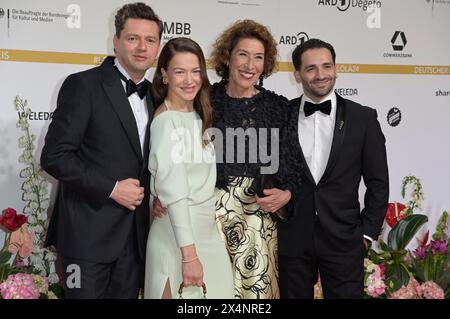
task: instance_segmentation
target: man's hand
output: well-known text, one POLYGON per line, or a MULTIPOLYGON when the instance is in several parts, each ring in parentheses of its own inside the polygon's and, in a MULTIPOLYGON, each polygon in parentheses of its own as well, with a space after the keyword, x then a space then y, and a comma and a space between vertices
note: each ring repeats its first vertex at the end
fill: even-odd
POLYGON ((154 217, 157 218, 163 217, 167 212, 167 208, 164 208, 161 203, 158 197, 154 197, 153 202, 152 212, 154 217))
POLYGON ((363 238, 363 242, 365 247, 365 251, 366 250, 370 247, 371 243, 370 241, 365 238, 363 238))
POLYGON ((132 211, 133 211, 141 204, 144 197, 144 188, 140 186, 139 180, 129 178, 118 182, 111 196, 111 198, 115 201, 120 205, 125 207, 132 211))
POLYGON ((256 202, 264 211, 269 212, 275 212, 288 203, 291 197, 291 192, 287 190, 284 191, 276 188, 270 189, 264 189, 263 191, 266 196, 262 198, 256 196, 256 202))

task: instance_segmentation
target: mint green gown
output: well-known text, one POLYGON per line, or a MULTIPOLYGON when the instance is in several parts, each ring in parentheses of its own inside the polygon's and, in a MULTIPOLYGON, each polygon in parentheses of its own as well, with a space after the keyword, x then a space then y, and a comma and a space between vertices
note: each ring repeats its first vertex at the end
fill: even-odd
MULTIPOLYGON (((181 112, 168 110, 155 117, 151 124, 149 167, 151 174, 150 188, 153 195, 159 198, 163 206, 168 208, 168 214, 154 220, 150 229, 147 245, 144 298, 160 299, 167 281, 169 281, 173 298, 179 298, 178 289, 182 279, 182 260, 180 248, 194 243, 204 272, 204 279, 207 289, 207 298, 233 298, 234 294, 233 278, 230 260, 225 245, 221 237, 215 221, 215 206, 216 198, 214 192, 216 177, 216 167, 214 147, 210 144, 203 148, 201 137, 202 120, 196 112, 181 112)), ((190 287, 183 290, 183 298, 202 298, 203 294, 200 287, 190 287)))

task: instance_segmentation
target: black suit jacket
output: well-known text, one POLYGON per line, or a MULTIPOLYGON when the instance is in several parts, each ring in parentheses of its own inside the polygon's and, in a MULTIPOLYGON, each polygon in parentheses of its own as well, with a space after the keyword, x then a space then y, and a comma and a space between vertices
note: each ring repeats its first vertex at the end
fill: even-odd
MULTIPOLYGON (((124 89, 117 72, 113 67, 113 57, 108 57, 101 66, 82 72, 70 75, 64 82, 58 95, 57 106, 47 133, 41 156, 41 164, 44 170, 59 180, 59 185, 57 197, 47 234, 46 245, 56 245, 59 253, 66 257, 96 262, 110 262, 117 258, 122 251, 127 240, 135 240, 129 234, 136 235, 141 257, 145 260, 145 249, 149 226, 149 173, 147 167, 149 148, 149 128, 147 128, 145 147, 142 153, 140 144, 136 122, 124 89), (132 213, 109 198, 117 180, 132 178, 140 180, 140 184, 146 189, 145 197, 141 205, 132 213)), ((154 111, 150 90, 146 97, 149 114, 149 124, 154 111)))
POLYGON ((388 171, 385 144, 385 139, 378 121, 376 110, 343 98, 336 94, 337 98, 336 120, 330 156, 324 173, 320 181, 316 184, 310 172, 299 143, 298 134, 298 125, 300 97, 289 102, 290 116, 290 131, 294 133, 292 138, 296 140, 294 151, 299 164, 303 163, 303 172, 301 185, 293 195, 295 210, 293 217, 286 222, 279 224, 279 254, 288 256, 296 257, 311 246, 314 219, 318 218, 322 228, 334 244, 331 248, 342 252, 362 244, 363 234, 375 239, 379 236, 387 207, 389 191, 388 171), (364 200, 364 210, 360 210, 359 196, 358 191, 362 177, 367 188, 364 200))

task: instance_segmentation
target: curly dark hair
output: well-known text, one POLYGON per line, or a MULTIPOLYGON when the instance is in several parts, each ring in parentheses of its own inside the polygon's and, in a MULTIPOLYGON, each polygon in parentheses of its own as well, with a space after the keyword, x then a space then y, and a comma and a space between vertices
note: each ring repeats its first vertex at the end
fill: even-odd
POLYGON ((258 39, 263 45, 265 50, 264 57, 264 69, 262 75, 265 79, 274 72, 276 66, 277 50, 277 44, 268 28, 252 20, 238 20, 222 33, 217 39, 213 47, 213 51, 211 55, 211 63, 219 76, 226 77, 228 73, 228 65, 233 48, 237 45, 238 41, 243 38, 258 39))
POLYGON ((299 71, 301 67, 301 60, 303 53, 309 50, 314 49, 319 49, 324 48, 329 50, 332 56, 333 62, 335 65, 336 54, 334 49, 332 45, 322 40, 312 38, 297 46, 292 53, 292 61, 295 68, 295 70, 299 71))
POLYGON ((141 2, 126 4, 117 11, 115 18, 115 24, 116 36, 120 39, 120 34, 124 27, 127 19, 131 18, 136 19, 143 19, 153 21, 158 25, 159 33, 159 39, 161 40, 163 29, 163 23, 155 13, 151 7, 141 2))

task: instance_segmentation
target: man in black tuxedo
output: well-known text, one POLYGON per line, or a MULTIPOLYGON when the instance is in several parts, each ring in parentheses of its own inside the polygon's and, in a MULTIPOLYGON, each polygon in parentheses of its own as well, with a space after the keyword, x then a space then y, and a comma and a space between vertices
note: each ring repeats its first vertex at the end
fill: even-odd
POLYGON ((143 3, 125 4, 115 15, 116 33, 113 40, 116 57, 107 57, 100 67, 70 75, 64 82, 57 98, 57 107, 47 133, 41 156, 41 164, 45 171, 60 181, 54 210, 48 230, 46 244, 56 246, 65 272, 65 298, 136 298, 142 283, 146 245, 149 227, 149 174, 147 167, 149 148, 149 125, 153 112, 151 85, 144 76, 155 60, 158 52, 162 31, 162 22, 151 8, 143 3), (81 275, 79 284, 74 276, 81 275))
POLYGON ((295 49, 292 55, 296 81, 302 84, 304 93, 301 97, 290 101, 291 129, 299 163, 299 170, 303 164, 304 172, 299 190, 293 194, 295 209, 294 216, 286 222, 279 224, 279 269, 281 298, 313 298, 314 293, 313 288, 319 273, 325 298, 359 298, 363 297, 364 279, 364 254, 367 241, 375 240, 379 236, 387 207, 389 188, 385 141, 375 110, 343 98, 334 92, 336 76, 335 51, 331 45, 318 39, 310 39, 295 49), (364 202, 364 209, 360 210, 358 191, 362 176, 366 187, 364 202))

